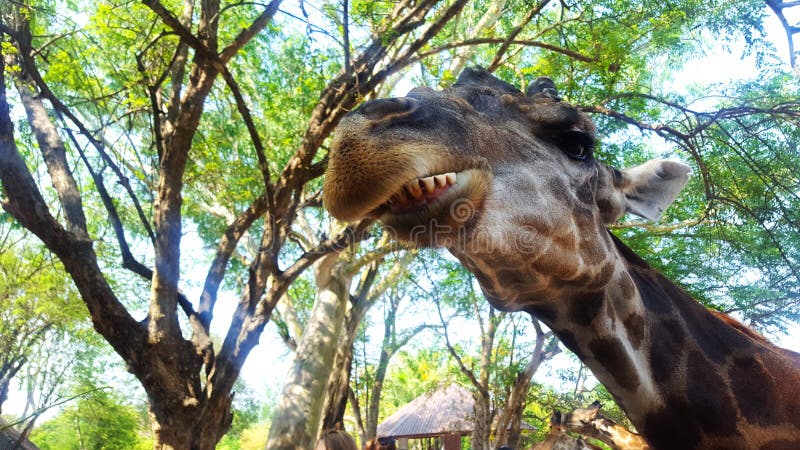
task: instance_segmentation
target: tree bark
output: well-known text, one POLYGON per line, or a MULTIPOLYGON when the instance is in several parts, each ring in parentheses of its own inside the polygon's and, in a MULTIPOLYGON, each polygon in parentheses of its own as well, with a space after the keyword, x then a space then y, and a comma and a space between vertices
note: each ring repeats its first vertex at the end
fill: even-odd
MULTIPOLYGON (((357 288, 355 295, 345 294, 349 297, 340 301, 351 303, 346 313, 344 329, 337 348, 333 366, 328 381, 323 411, 322 430, 334 428, 342 424, 350 391, 350 380, 354 350, 353 348, 361 323, 369 310, 375 302, 376 297, 371 291, 383 259, 384 252, 379 248, 375 253, 366 255, 361 260, 372 260, 362 275, 357 288), (378 255, 376 259, 370 255, 378 255)), ((346 269, 353 275, 364 264, 352 264, 346 269)))
POLYGON ((344 331, 337 350, 333 367, 330 374, 323 411, 322 430, 333 428, 342 424, 350 391, 350 381, 353 357, 353 346, 363 317, 353 317, 352 312, 354 308, 351 308, 345 321, 344 331))
POLYGON ((322 421, 322 408, 325 398, 325 393, 338 342, 342 333, 349 290, 353 275, 339 272, 342 268, 338 252, 324 256, 314 266, 317 289, 317 294, 312 312, 295 356, 294 362, 287 376, 280 401, 276 408, 272 421, 266 450, 274 450, 298 448, 312 448, 319 433, 322 421))
MULTIPOLYGON (((371 388, 365 417, 361 417, 361 407, 349 385, 350 370, 340 372, 345 375, 337 379, 331 378, 328 407, 326 414, 326 424, 335 424, 342 421, 347 400, 352 396, 352 402, 359 426, 362 442, 375 436, 378 418, 378 409, 387 367, 392 356, 412 338, 428 325, 421 325, 398 336, 396 332, 396 316, 400 299, 397 295, 386 295, 387 312, 384 321, 384 336, 381 346, 381 352, 374 377, 374 383, 371 388)), ((389 241, 383 238, 380 248, 371 256, 367 256, 363 258, 373 260, 369 268, 363 275, 356 295, 350 298, 353 305, 348 316, 347 330, 349 334, 342 344, 346 346, 347 364, 351 365, 353 357, 353 345, 360 325, 368 311, 387 290, 396 285, 399 278, 416 255, 416 251, 408 251, 396 261, 390 270, 385 273, 381 281, 373 287, 385 254, 394 247, 389 241)))

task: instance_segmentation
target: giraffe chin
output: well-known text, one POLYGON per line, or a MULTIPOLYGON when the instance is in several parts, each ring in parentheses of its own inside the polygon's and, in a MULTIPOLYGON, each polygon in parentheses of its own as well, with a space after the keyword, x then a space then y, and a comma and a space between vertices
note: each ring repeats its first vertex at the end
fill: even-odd
POLYGON ((451 183, 436 186, 419 196, 408 195, 407 183, 385 203, 375 210, 370 215, 377 218, 383 223, 385 230, 398 239, 411 243, 419 247, 432 247, 448 246, 454 237, 469 229, 479 217, 483 201, 488 192, 492 176, 490 172, 482 169, 469 169, 455 172, 451 183), (402 200, 403 191, 409 198, 402 200))

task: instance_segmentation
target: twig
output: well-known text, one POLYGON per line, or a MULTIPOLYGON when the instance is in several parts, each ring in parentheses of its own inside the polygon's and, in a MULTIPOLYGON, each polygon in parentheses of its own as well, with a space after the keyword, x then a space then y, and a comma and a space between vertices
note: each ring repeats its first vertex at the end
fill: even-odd
POLYGON ((102 390, 111 389, 110 385, 88 390, 61 400, 49 405, 37 409, 30 414, 6 425, 0 426, 0 432, 4 431, 22 423, 33 417, 40 415, 49 409, 56 407, 80 397, 102 390))

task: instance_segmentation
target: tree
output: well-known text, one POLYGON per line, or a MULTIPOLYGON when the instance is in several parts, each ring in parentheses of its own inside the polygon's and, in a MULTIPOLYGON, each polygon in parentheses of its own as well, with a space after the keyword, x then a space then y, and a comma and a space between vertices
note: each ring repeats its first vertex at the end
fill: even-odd
POLYGON ((0 413, 8 394, 12 379, 17 378, 31 359, 36 359, 37 354, 47 341, 60 340, 68 333, 77 333, 78 329, 86 320, 84 311, 77 306, 77 293, 73 290, 59 265, 47 251, 38 246, 24 233, 6 223, 0 223, 0 413))
POLYGON ((334 267, 339 259, 336 253, 323 257, 315 267, 317 294, 311 314, 295 356, 295 361, 285 382, 281 399, 271 426, 267 449, 291 448, 294 444, 300 448, 312 448, 320 431, 328 378, 336 355, 337 341, 341 338, 350 286, 353 274, 342 267, 334 267))
MULTIPOLYGON (((512 317, 485 304, 473 287, 474 278, 461 267, 449 261, 439 261, 447 276, 440 280, 431 279, 427 284, 433 285, 433 292, 427 293, 434 299, 441 324, 440 332, 446 348, 464 378, 472 385, 475 402, 475 413, 471 443, 472 448, 492 448, 504 444, 519 445, 521 421, 531 380, 538 367, 560 351, 552 332, 544 332, 538 322, 534 320, 535 339, 529 353, 522 349, 526 347, 523 338, 527 327, 520 316, 512 317), (479 351, 473 352, 454 340, 450 323, 455 320, 463 320, 468 317, 475 318, 479 351), (453 311, 446 315, 443 310, 453 311)), ((426 268, 434 266, 426 261, 421 264, 426 268)))
POLYGON ((533 324, 536 336, 532 353, 528 362, 517 374, 517 378, 511 386, 510 392, 506 392, 506 402, 497 419, 495 445, 507 444, 513 448, 519 447, 521 435, 521 424, 529 390, 532 378, 541 364, 547 361, 560 352, 557 340, 551 331, 543 332, 540 323, 534 319, 533 324))
POLYGON ((82 394, 74 391, 70 382, 88 362, 98 359, 106 349, 88 327, 73 327, 66 329, 59 327, 53 332, 48 333, 43 340, 30 349, 30 356, 16 377, 21 390, 25 393, 26 399, 25 406, 15 422, 22 430, 22 434, 26 436, 33 430, 40 416, 73 400, 82 394))
MULTIPOLYGON (((282 448, 290 444, 306 447, 312 445, 321 429, 332 428, 342 423, 349 392, 353 346, 366 314, 387 288, 394 284, 413 256, 413 251, 397 258, 390 268, 378 276, 387 254, 395 248, 384 238, 370 252, 359 252, 357 246, 353 246, 341 254, 331 254, 321 259, 315 266, 315 301, 301 336, 285 336, 285 340, 298 343, 294 363, 285 383, 283 393, 273 419, 268 448, 282 448), (353 281, 360 271, 362 277, 351 295, 353 281)), ((285 315, 294 317, 294 313, 285 315)))
POLYGON ((69 406, 59 415, 43 424, 32 433, 31 440, 44 450, 77 450, 91 448, 117 449, 122 450, 149 447, 153 445, 136 433, 142 428, 139 415, 131 406, 123 404, 108 388, 99 388, 90 384, 79 386, 83 393, 74 404, 69 406))
MULTIPOLYGON (((447 84, 455 55, 463 55, 513 81, 547 73, 557 79, 564 96, 593 114, 605 138, 597 149, 610 163, 641 159, 647 154, 639 133, 650 133, 694 163, 698 181, 668 217, 669 228, 625 223, 618 232, 670 275, 701 266, 680 282, 708 303, 774 331, 797 319, 798 253, 797 188, 797 80, 771 66, 761 32, 764 3, 756 0, 667 2, 602 0, 587 6, 565 2, 485 2, 503 11, 495 23, 472 34, 457 20, 467 1, 301 3, 301 11, 279 11, 279 0, 266 5, 205 2, 79 5, 55 0, 24 4, 9 1, 0 5, 3 61, 0 83, 0 204, 18 225, 34 233, 61 262, 82 297, 96 329, 111 345, 147 392, 156 446, 212 448, 231 424, 231 392, 243 363, 290 287, 314 262, 362 237, 367 224, 351 226, 345 234, 297 240, 296 214, 311 210, 321 230, 327 219, 319 212, 318 179, 325 167, 324 142, 343 115, 385 86, 390 76, 418 62, 423 85, 447 84), (707 94, 679 95, 666 88, 664 73, 703 49, 703 33, 730 36, 742 35, 764 63, 762 75, 753 82, 718 90, 726 99, 704 109, 690 104, 707 94), (240 297, 221 348, 214 350, 209 333, 220 289, 235 289, 240 297), (205 264, 201 293, 193 300, 185 295, 189 274, 205 264), (201 251, 183 233, 195 230, 210 251, 195 257, 201 251), (14 126, 8 103, 23 107, 27 118, 14 126), (61 11, 80 12, 87 20, 79 25, 63 20, 61 11), (308 35, 298 34, 286 21, 300 19, 308 35)), ((477 1, 469 12, 472 19, 483 4, 477 1)))
MULTIPOLYGON (((188 0, 178 15, 156 0, 133 6, 131 12, 99 5, 92 13, 98 29, 62 33, 54 44, 39 36, 47 33, 49 5, 3 5, 3 77, 0 89, 0 178, 3 188, 2 208, 33 233, 61 260, 89 310, 95 328, 113 347, 147 392, 156 447, 172 448, 213 448, 231 424, 230 393, 243 363, 290 284, 314 262, 352 240, 355 227, 304 250, 288 241, 297 211, 314 201, 313 191, 303 195, 305 184, 321 175, 325 164, 316 157, 319 149, 341 117, 397 70, 410 63, 412 56, 463 8, 464 0, 437 9, 435 1, 396 4, 385 19, 370 8, 363 12, 374 32, 354 56, 349 43, 343 48, 344 59, 333 64, 329 83, 322 85, 319 100, 304 105, 307 125, 293 151, 284 148, 270 155, 251 111, 258 98, 252 85, 239 85, 240 73, 228 64, 242 52, 245 63, 256 45, 268 50, 271 41, 262 33, 279 9, 279 0, 265 6, 241 5, 230 14, 216 1, 201 3, 199 13, 188 0), (248 188, 258 194, 224 199, 232 218, 216 225, 216 248, 200 298, 193 304, 180 290, 182 232, 188 208, 203 205, 204 184, 187 179, 192 167, 202 167, 207 177, 230 168, 210 165, 219 159, 200 153, 201 131, 221 133, 223 144, 228 131, 201 128, 201 117, 221 117, 205 109, 210 99, 238 111, 246 138, 234 142, 247 148, 252 163, 248 188), (247 281, 221 349, 214 352, 209 335, 217 294, 237 246, 245 233, 258 235, 258 253, 241 270, 247 281), (20 150, 14 136, 6 87, 14 83, 53 185, 54 196, 47 194, 27 166, 39 167, 28 143, 20 150), (137 321, 109 280, 109 267, 123 268, 141 277, 150 296, 145 320, 137 321), (116 238, 115 248, 109 251, 93 242, 100 217, 87 217, 84 210, 91 201, 103 206, 116 238), (76 52, 76 48, 92 50, 99 39, 117 49, 136 48, 136 60, 109 61, 116 53, 76 52), (67 123, 68 142, 59 133, 43 100, 67 123), (140 262, 128 239, 153 251, 151 264, 140 262), (119 192, 105 184, 106 171, 119 182, 119 192), (153 166, 129 164, 127 156, 153 161, 153 166), (180 311, 188 323, 192 338, 184 339, 180 311), (107 131, 127 136, 127 143, 110 140, 107 131), (107 266, 98 262, 116 253, 119 259, 107 266), (216 78, 222 78, 225 87, 214 88, 216 78), (71 106, 63 98, 82 98, 71 106), (64 211, 63 218, 54 214, 56 207, 64 211)), ((349 42, 348 28, 342 36, 349 42)))
MULTIPOLYGON (((382 279, 376 294, 383 294, 382 311, 381 344, 377 346, 365 336, 361 336, 358 343, 362 348, 357 361, 357 373, 351 378, 352 382, 348 391, 350 403, 362 442, 376 437, 384 386, 390 364, 395 355, 418 335, 424 331, 435 326, 424 321, 404 326, 399 326, 403 321, 398 322, 398 315, 402 313, 401 307, 409 304, 418 293, 416 289, 410 289, 409 277, 403 273, 416 271, 411 258, 416 256, 416 252, 408 251, 388 273, 386 277, 382 279)), ((378 299, 378 295, 371 295, 372 302, 378 299)))

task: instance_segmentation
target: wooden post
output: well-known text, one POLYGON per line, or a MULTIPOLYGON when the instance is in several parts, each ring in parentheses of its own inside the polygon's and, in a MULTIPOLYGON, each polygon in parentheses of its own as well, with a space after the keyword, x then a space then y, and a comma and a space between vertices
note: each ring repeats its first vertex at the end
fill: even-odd
POLYGON ((444 444, 444 450, 461 450, 461 437, 456 434, 451 434, 443 436, 444 444))

